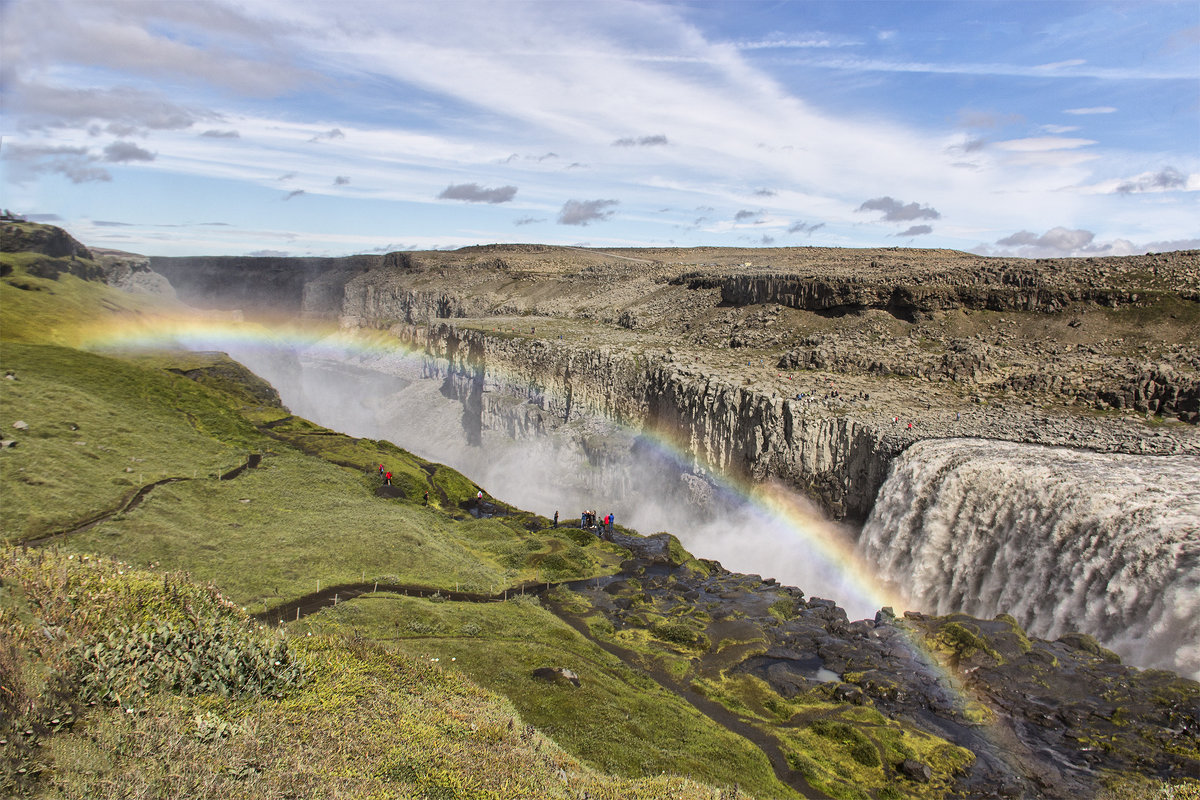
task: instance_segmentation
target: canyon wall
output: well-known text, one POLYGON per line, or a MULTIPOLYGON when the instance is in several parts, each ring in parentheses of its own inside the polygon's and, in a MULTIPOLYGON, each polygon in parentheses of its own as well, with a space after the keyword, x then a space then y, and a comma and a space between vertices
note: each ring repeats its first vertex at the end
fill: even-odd
MULTIPOLYGON (((463 403, 465 430, 503 430, 516 439, 542 436, 577 417, 601 416, 662 441, 691 460, 698 473, 714 473, 748 481, 776 480, 800 489, 833 516, 861 522, 869 512, 891 458, 903 448, 903 441, 849 417, 824 415, 807 409, 796 400, 779 398, 714 378, 674 361, 671 355, 653 356, 607 348, 583 349, 553 341, 515 339, 444 324, 395 326, 390 331, 407 345, 425 353, 425 377, 443 381, 443 393, 463 403)), ((588 456, 603 460, 603 448, 596 446, 588 456)))
POLYGON ((682 276, 676 280, 691 289, 718 288, 723 302, 738 306, 774 303, 794 308, 837 314, 867 308, 883 309, 896 316, 910 321, 922 314, 960 308, 980 310, 1055 312, 1079 303, 1109 307, 1148 305, 1162 298, 1167 292, 1099 286, 1081 286, 1067 287, 1047 285, 1034 275, 1005 272, 989 280, 982 274, 976 282, 966 283, 957 275, 935 275, 898 282, 864 281, 853 278, 821 278, 781 274, 709 275, 701 273, 682 276))

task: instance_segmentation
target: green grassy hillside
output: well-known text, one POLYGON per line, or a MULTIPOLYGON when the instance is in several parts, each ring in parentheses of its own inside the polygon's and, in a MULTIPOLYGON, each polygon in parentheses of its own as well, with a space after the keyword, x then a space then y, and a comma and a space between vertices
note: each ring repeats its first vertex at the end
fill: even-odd
MULTIPOLYGON (((630 574, 602 590, 626 613, 614 625, 594 603, 597 579, 639 564, 631 551, 488 497, 487 514, 477 514, 475 485, 465 476, 384 442, 349 437, 289 414, 269 386, 223 354, 163 351, 116 353, 80 349, 98 327, 152 327, 157 316, 186 313, 170 302, 120 293, 97 281, 98 271, 80 245, 65 255, 0 251, 0 482, 0 796, 48 798, 565 798, 844 798, 884 800, 948 797, 974 756, 909 720, 888 718, 857 688, 830 682, 783 698, 756 676, 735 669, 741 658, 768 650, 760 631, 729 618, 714 628, 748 634, 705 635, 719 605, 655 600, 630 574), (919 759, 931 772, 918 782, 896 768, 905 759, 919 759), (569 670, 580 682, 534 675, 544 669, 569 670), (378 464, 393 472, 392 486, 382 485, 378 464)), ((716 573, 669 538, 665 582, 716 573)), ((771 605, 772 625, 797 611, 791 599, 771 605)))
POLYGON ((498 515, 477 520, 470 512, 478 488, 462 475, 381 442, 353 439, 290 416, 254 376, 219 354, 157 352, 116 355, 75 350, 90 326, 124 315, 136 321, 157 312, 152 300, 125 295, 65 270, 28 269, 46 256, 4 253, 0 255, 0 431, 13 445, 0 450, 0 517, 5 548, 0 559, 0 702, 4 702, 0 791, 38 797, 493 797, 733 797, 745 790, 766 798, 795 796, 776 780, 760 751, 588 642, 527 596, 491 604, 446 604, 379 593, 268 633, 246 618, 331 586, 370 583, 492 594, 525 584, 611 573, 629 553, 595 540, 578 542, 540 518, 496 502, 498 515), (195 678, 225 667, 233 652, 285 653, 300 677, 284 686, 195 678), (380 608, 390 624, 465 653, 436 661, 372 630, 356 613, 362 606, 380 608), (530 675, 535 667, 565 663, 584 676, 583 689, 569 694, 530 675), (197 657, 197 643, 214 637, 225 643, 197 657), (436 625, 427 614, 453 609, 454 621, 436 625), (392 488, 380 485, 378 463, 395 473, 392 488), (181 651, 202 662, 174 663, 181 651))

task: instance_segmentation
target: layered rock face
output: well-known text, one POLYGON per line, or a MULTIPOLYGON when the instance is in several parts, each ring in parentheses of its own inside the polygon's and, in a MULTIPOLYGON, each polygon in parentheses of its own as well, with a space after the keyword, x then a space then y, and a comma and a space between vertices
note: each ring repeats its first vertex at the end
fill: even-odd
MULTIPOLYGON (((154 259, 185 301, 335 318, 348 328, 389 329, 403 342, 427 353, 427 372, 464 404, 464 425, 474 442, 488 429, 528 438, 590 414, 670 442, 696 469, 753 481, 778 480, 816 499, 834 517, 860 521, 868 515, 891 458, 916 440, 953 436, 982 437, 1119 452, 1172 454, 1200 451, 1200 439, 1177 425, 1150 430, 1134 414, 1200 421, 1200 303, 1200 254, 1192 252, 1117 258, 1043 261, 1001 260, 943 251, 795 249, 761 250, 626 250, 608 253, 582 249, 505 245, 436 252, 330 259, 154 259), (1127 412, 1098 420, 1090 412, 1113 409, 1127 412)), ((603 461, 606 448, 582 442, 590 457, 603 461)))
POLYGON ((772 398, 749 388, 736 386, 676 363, 670 355, 648 359, 603 349, 583 350, 543 340, 530 344, 442 323, 429 326, 396 326, 392 330, 404 343, 427 352, 425 376, 443 381, 444 392, 464 403, 464 426, 471 436, 484 429, 504 430, 517 439, 546 435, 576 417, 599 416, 667 440, 673 447, 691 457, 696 470, 757 482, 771 479, 802 488, 835 516, 864 520, 887 473, 888 461, 903 447, 904 441, 853 419, 820 415, 797 401, 772 398))

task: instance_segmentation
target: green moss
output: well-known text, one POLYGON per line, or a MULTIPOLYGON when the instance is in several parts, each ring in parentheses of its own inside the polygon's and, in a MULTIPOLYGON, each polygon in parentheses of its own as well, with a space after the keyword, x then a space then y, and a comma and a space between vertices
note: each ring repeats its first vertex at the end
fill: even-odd
POLYGON ((998 664, 1004 663, 1002 656, 991 646, 975 625, 969 623, 955 622, 950 622, 943 625, 937 632, 936 639, 938 644, 950 650, 957 659, 969 658, 978 652, 982 652, 991 658, 998 664))
POLYGON ((768 610, 771 615, 782 621, 787 621, 796 616, 796 601, 790 597, 783 597, 772 603, 768 610))

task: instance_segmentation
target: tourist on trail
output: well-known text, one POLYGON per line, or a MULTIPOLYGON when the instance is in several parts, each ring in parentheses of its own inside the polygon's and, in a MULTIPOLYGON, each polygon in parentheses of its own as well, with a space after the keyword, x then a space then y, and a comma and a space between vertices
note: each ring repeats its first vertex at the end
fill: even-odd
POLYGON ((378 469, 380 477, 383 477, 384 473, 384 466, 381 462, 381 464, 379 464, 378 469))
POLYGON ((424 505, 427 506, 429 505, 429 492, 426 490, 424 493, 424 505))
POLYGON ((615 515, 610 513, 609 516, 609 532, 611 533, 613 525, 615 524, 615 515))
POLYGON ((914 427, 913 426, 912 422, 909 422, 907 425, 907 429, 910 430, 914 427))
POLYGON ((483 493, 480 489, 477 493, 477 508, 481 508, 483 493))
POLYGON ((385 476, 386 485, 391 487, 392 476, 392 472, 388 471, 385 476))
POLYGON ((559 519, 559 513, 556 509, 553 516, 553 527, 557 530, 559 519))

